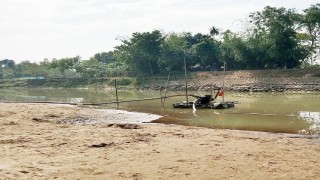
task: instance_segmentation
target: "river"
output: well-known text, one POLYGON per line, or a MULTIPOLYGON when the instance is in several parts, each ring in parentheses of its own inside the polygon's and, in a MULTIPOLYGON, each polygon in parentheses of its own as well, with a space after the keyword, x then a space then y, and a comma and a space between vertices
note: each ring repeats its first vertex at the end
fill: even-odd
MULTIPOLYGON (((164 117, 154 122, 161 123, 178 124, 192 126, 200 126, 212 128, 258 131, 281 133, 306 134, 312 134, 310 135, 320 134, 320 93, 231 93, 225 92, 225 100, 236 101, 239 103, 233 108, 224 110, 208 109, 199 109, 194 112, 192 109, 175 109, 171 107, 174 102, 185 100, 185 97, 177 97, 166 99, 163 107, 159 99, 145 101, 120 103, 118 108, 135 111, 158 114, 164 117)), ((52 101, 82 103, 93 103, 110 102, 116 100, 115 92, 111 90, 110 91, 81 89, 0 89, 0 101, 22 101, 26 102, 43 101, 52 101)), ((139 99, 155 97, 160 97, 160 92, 156 91, 118 91, 119 100, 139 99)), ((117 104, 112 104, 103 107, 108 108, 117 108, 117 104)), ((190 94, 203 95, 206 92, 190 92, 190 94)), ((166 95, 180 94, 185 92, 170 92, 166 95)), ((195 100, 195 99, 189 96, 189 100, 195 100)))

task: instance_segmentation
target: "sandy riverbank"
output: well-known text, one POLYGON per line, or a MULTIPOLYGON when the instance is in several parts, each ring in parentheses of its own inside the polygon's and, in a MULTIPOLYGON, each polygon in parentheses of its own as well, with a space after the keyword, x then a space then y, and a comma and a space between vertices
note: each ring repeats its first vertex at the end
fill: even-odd
MULTIPOLYGON (((118 123, 128 117, 121 112, 104 111, 70 106, 31 104, 0 104, 0 179, 100 179, 316 179, 320 177, 320 143, 319 138, 314 139, 291 137, 279 134, 259 133, 180 126, 159 124, 107 125, 109 123, 118 123), (105 125, 69 125, 84 122, 99 121, 104 120, 105 125)), ((131 113, 128 119, 139 120, 146 116, 134 117, 131 113)), ((148 115, 146 121, 151 119, 152 115, 148 115)))

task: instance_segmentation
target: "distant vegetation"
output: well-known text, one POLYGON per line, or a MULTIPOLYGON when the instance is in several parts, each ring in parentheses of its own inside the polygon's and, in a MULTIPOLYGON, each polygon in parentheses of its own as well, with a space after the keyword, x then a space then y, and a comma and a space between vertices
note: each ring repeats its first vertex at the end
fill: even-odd
POLYGON ((314 61, 319 51, 320 41, 320 4, 312 5, 301 13, 297 13, 295 9, 278 8, 267 6, 260 12, 253 12, 246 20, 244 24, 245 29, 240 32, 232 32, 228 30, 223 31, 213 26, 209 29, 208 34, 194 34, 186 32, 180 33, 165 33, 159 30, 155 30, 151 32, 135 32, 129 39, 121 39, 120 45, 116 47, 114 51, 104 52, 98 53, 88 60, 83 60, 79 57, 56 59, 49 60, 45 59, 39 63, 34 63, 27 61, 16 64, 14 60, 6 59, 0 61, 0 78, 4 79, 17 78, 92 78, 117 77, 134 77, 165 74, 183 71, 185 62, 188 71, 194 71, 221 70, 221 67, 226 61, 228 70, 280 69, 306 68, 311 67, 317 68, 314 61))

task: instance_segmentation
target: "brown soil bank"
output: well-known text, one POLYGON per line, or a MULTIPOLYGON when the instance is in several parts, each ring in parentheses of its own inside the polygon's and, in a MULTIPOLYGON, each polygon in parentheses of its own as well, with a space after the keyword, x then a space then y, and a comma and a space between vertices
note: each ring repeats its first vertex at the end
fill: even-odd
MULTIPOLYGON (((299 70, 263 70, 241 71, 226 71, 223 77, 224 72, 219 71, 213 72, 198 72, 190 73, 190 76, 188 78, 188 90, 209 90, 213 86, 222 86, 224 81, 225 88, 229 90, 236 91, 269 92, 280 92, 287 91, 285 92, 296 91, 320 91, 320 70, 312 69, 314 70, 307 70, 303 69, 299 70)), ((184 80, 178 80, 176 81, 170 81, 168 88, 172 90, 184 90, 185 86, 184 80)), ((143 89, 156 89, 165 87, 165 83, 163 79, 162 81, 158 81, 159 84, 154 86, 144 86, 143 89)))

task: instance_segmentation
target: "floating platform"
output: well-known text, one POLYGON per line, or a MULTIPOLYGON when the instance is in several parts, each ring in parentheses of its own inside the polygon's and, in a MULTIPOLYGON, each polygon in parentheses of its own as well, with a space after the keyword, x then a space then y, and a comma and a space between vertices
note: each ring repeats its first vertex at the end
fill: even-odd
MULTIPOLYGON (((229 102, 212 102, 205 104, 200 104, 196 103, 195 106, 196 109, 226 109, 235 107, 235 102, 227 101, 229 102)), ((194 105, 194 102, 190 101, 191 102, 181 101, 183 102, 178 102, 173 104, 173 108, 188 108, 192 109, 194 105)))
POLYGON ((179 102, 173 104, 173 108, 187 108, 206 109, 226 109, 231 108, 235 106, 235 102, 231 101, 221 102, 217 102, 215 101, 217 97, 219 94, 219 92, 218 91, 215 97, 214 97, 211 95, 200 96, 196 96, 197 98, 197 100, 193 102, 194 101, 188 101, 190 102, 185 101, 179 102))

